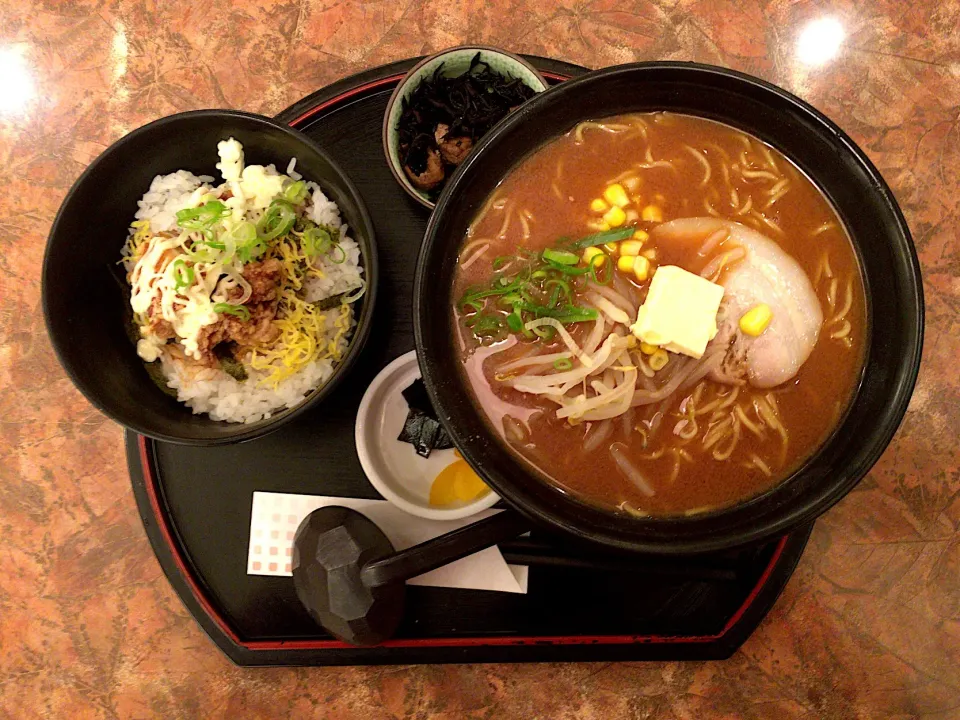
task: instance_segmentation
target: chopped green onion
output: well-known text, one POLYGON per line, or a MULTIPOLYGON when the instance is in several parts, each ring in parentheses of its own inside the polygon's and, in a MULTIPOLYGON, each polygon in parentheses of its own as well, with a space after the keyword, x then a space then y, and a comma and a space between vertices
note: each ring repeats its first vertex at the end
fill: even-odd
POLYGON ((198 263, 202 262, 205 263, 213 262, 216 258, 215 253, 204 242, 201 246, 193 245, 191 248, 183 247, 183 251, 186 256, 191 262, 198 263))
POLYGON ((529 303, 536 303, 539 301, 533 297, 527 289, 523 287, 520 288, 519 293, 521 299, 529 303))
POLYGON ((612 269, 608 269, 606 276, 606 280, 600 280, 597 266, 591 263, 591 280, 595 283, 601 285, 607 285, 611 283, 613 275, 612 269))
POLYGON ((231 229, 229 234, 237 241, 238 245, 251 243, 257 239, 256 227, 253 223, 246 221, 242 221, 236 225, 231 229))
POLYGON ((551 316, 559 322, 564 325, 590 321, 595 320, 598 314, 595 310, 589 309, 580 309, 582 312, 551 316))
POLYGON ((543 326, 535 327, 532 329, 535 334, 545 341, 551 341, 557 333, 554 327, 549 325, 545 325, 543 326))
POLYGON ((554 368, 558 370, 564 371, 572 369, 573 365, 572 361, 568 358, 559 358, 553 362, 554 368))
POLYGON ((364 283, 356 290, 349 294, 342 295, 341 304, 347 304, 352 303, 361 298, 365 294, 367 287, 366 283, 364 283))
MULTIPOLYGON (((492 289, 482 290, 477 290, 473 292, 466 292, 460 301, 461 308, 472 301, 488 297, 504 295, 519 289, 525 281, 521 277, 512 282, 508 282, 506 286, 496 287, 492 289)), ((498 284, 495 281, 494 285, 498 284)))
POLYGON ((346 259, 346 253, 343 249, 339 244, 335 244, 332 249, 339 252, 338 256, 333 255, 332 252, 330 258, 333 263, 338 264, 342 264, 346 259))
POLYGON ((210 229, 213 225, 231 214, 232 210, 219 200, 211 200, 203 205, 193 208, 186 208, 177 212, 176 216, 178 225, 184 229, 205 231, 210 229))
POLYGON ((507 316, 506 321, 509 329, 513 332, 521 332, 524 328, 524 324, 519 312, 515 311, 515 312, 507 316))
POLYGON ((552 291, 547 305, 552 308, 555 307, 559 299, 560 291, 560 287, 554 287, 552 291))
POLYGON ((302 244, 304 253, 309 256, 316 256, 326 253, 330 248, 333 243, 330 232, 324 228, 318 227, 310 227, 304 231, 302 238, 302 244))
POLYGON ((248 321, 250 318, 250 312, 245 306, 226 303, 216 303, 213 307, 214 312, 232 315, 238 317, 243 321, 248 321))
POLYGON ((571 288, 569 283, 566 280, 552 279, 545 282, 545 289, 553 286, 563 292, 566 299, 570 302, 571 296, 571 288))
POLYGON ((558 308, 551 308, 546 306, 524 303, 519 306, 520 309, 532 313, 538 317, 550 317, 558 320, 563 324, 578 322, 582 322, 596 319, 598 313, 595 309, 569 305, 558 308))
POLYGON ((467 319, 466 323, 478 337, 497 335, 503 330, 503 322, 497 317, 491 315, 479 314, 467 319))
POLYGON ((632 236, 635 231, 634 226, 628 226, 599 232, 585 237, 573 243, 572 248, 583 249, 587 247, 595 246, 626 239, 632 236))
POLYGON ((282 195, 283 199, 295 205, 302 203, 306 198, 307 192, 306 183, 303 181, 296 181, 284 188, 282 195))
POLYGON ((552 263, 568 266, 577 264, 580 258, 577 254, 563 250, 556 250, 551 248, 547 248, 542 251, 542 258, 552 263))
POLYGON ((224 241, 232 241, 235 245, 235 253, 242 263, 246 263, 259 258, 267 249, 266 243, 257 236, 256 226, 252 223, 244 221, 235 226, 223 236, 224 241))
POLYGON ((281 199, 275 199, 258 222, 256 228, 260 239, 267 242, 284 235, 292 228, 296 220, 296 215, 291 204, 281 199))
POLYGON ((248 244, 237 248, 237 254, 243 264, 257 259, 265 253, 267 249, 266 243, 257 237, 255 240, 248 244))
POLYGON ((176 259, 172 265, 172 273, 175 284, 175 289, 178 291, 193 284, 195 277, 195 273, 192 267, 188 266, 185 261, 181 259, 176 259))
POLYGON ((547 261, 550 268, 566 275, 584 275, 590 273, 590 267, 581 268, 568 266, 547 261))

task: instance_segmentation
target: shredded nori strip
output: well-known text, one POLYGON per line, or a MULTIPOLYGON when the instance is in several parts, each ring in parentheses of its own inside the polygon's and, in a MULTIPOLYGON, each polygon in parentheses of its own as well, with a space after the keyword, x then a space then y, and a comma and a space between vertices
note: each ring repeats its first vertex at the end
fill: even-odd
POLYGON ((458 77, 444 77, 442 64, 429 78, 423 79, 408 99, 404 99, 402 112, 397 125, 402 163, 418 175, 426 170, 428 151, 437 149, 435 134, 438 124, 449 126, 448 137, 467 137, 475 142, 513 109, 532 97, 536 91, 518 78, 509 78, 491 69, 478 52, 473 58, 468 71, 458 77))
POLYGON ((340 306, 343 299, 347 294, 346 292, 330 296, 315 302, 316 307, 321 310, 330 310, 340 306))
POLYGON ((422 379, 418 379, 408 387, 401 392, 408 404, 409 411, 398 440, 412 444, 420 456, 427 458, 433 449, 449 449, 453 447, 452 441, 440 423, 427 395, 422 379))
POLYGON ((427 414, 431 416, 436 417, 435 415, 422 379, 418 378, 401 393, 411 410, 416 410, 427 414))
POLYGON ((247 373, 242 363, 232 357, 221 357, 219 360, 220 367, 224 372, 239 382, 245 382, 248 378, 247 373))
POLYGON ((218 344, 214 349, 214 353, 218 359, 221 369, 227 374, 239 382, 243 382, 248 379, 248 375, 244 366, 240 361, 235 358, 234 353, 235 344, 226 342, 218 344))

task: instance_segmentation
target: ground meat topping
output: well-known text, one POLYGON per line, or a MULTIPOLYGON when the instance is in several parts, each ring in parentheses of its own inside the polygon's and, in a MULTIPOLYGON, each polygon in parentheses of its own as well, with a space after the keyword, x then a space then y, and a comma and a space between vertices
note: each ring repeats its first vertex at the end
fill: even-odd
POLYGON ((201 329, 197 341, 202 363, 212 367, 220 366, 216 348, 222 343, 235 343, 238 352, 234 354, 240 356, 248 349, 255 346, 269 344, 279 335, 280 331, 275 322, 278 302, 274 301, 246 305, 251 317, 246 321, 231 315, 224 315, 216 322, 201 329))
POLYGON ((146 313, 147 319, 147 327, 148 333, 156 336, 164 340, 176 338, 176 333, 171 323, 162 317, 161 300, 160 295, 154 297, 146 313))
POLYGON ((277 289, 283 273, 283 267, 279 260, 272 258, 266 260, 248 263, 244 267, 242 273, 245 280, 250 284, 252 293, 246 304, 254 304, 271 301, 277 299, 277 289))

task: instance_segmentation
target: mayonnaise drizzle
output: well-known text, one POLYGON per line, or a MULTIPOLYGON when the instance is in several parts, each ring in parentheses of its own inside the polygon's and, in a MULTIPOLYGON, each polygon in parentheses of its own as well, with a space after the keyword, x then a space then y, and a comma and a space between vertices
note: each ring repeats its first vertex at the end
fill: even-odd
MULTIPOLYGON (((187 247, 203 248, 199 233, 182 232, 176 237, 155 236, 149 240, 130 273, 131 293, 130 302, 134 313, 145 317, 156 298, 160 297, 159 316, 171 325, 186 355, 200 360, 199 336, 203 328, 218 321, 219 315, 212 309, 217 302, 243 304, 251 297, 252 288, 242 274, 243 264, 234 256, 226 262, 192 262, 194 281, 187 287, 177 290, 174 264, 178 258, 186 260, 187 247), (239 296, 230 297, 238 287, 241 292, 239 296)), ((224 230, 228 230, 247 217, 247 212, 264 210, 290 180, 288 176, 259 165, 244 166, 243 146, 236 139, 231 138, 217 143, 220 162, 216 165, 226 183, 216 193, 229 189, 232 196, 223 201, 233 213, 223 221, 224 230)), ((149 362, 158 359, 166 340, 151 333, 144 325, 137 346, 138 356, 149 362)), ((197 207, 207 200, 212 188, 202 184, 191 194, 183 208, 197 207)))

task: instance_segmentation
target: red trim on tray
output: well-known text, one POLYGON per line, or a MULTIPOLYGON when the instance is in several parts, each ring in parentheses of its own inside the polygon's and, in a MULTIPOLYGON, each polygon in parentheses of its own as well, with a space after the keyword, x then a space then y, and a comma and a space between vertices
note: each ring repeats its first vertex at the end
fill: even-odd
POLYGON ((185 563, 178 549, 178 545, 174 542, 166 514, 162 512, 156 487, 156 478, 153 471, 153 464, 147 446, 146 436, 138 435, 138 442, 141 464, 144 475, 145 484, 151 507, 154 513, 157 524, 165 541, 169 547, 174 560, 182 576, 189 586, 194 597, 206 613, 232 641, 240 645, 244 645, 241 641, 210 603, 203 591, 194 578, 192 573, 185 563))
MULTIPOLYGON (((677 643, 707 643, 720 639, 736 625, 764 587, 784 550, 787 540, 786 535, 780 539, 769 562, 752 591, 718 634, 695 636, 623 635, 589 636, 521 636, 400 639, 387 641, 378 647, 393 648, 548 645, 607 645, 677 643)), ((248 650, 260 651, 277 650, 327 650, 350 649, 354 646, 335 640, 243 641, 214 607, 180 553, 167 517, 160 505, 157 483, 146 437, 138 435, 138 446, 147 494, 157 525, 179 571, 197 602, 206 614, 233 643, 248 650)), ((317 105, 289 123, 295 127, 327 108, 365 91, 399 81, 406 73, 400 73, 365 83, 317 105)), ((570 79, 562 74, 540 71, 545 78, 558 82, 570 79)))
MULTIPOLYGON (((305 121, 334 104, 338 104, 347 99, 363 92, 399 81, 407 74, 399 73, 363 84, 325 101, 312 108, 290 122, 290 126, 295 128, 305 121)), ((546 79, 561 82, 567 80, 569 76, 551 72, 541 71, 541 75, 546 79)))
POLYGON ((306 112, 289 123, 292 127, 296 127, 301 123, 332 105, 354 96, 365 91, 401 80, 407 73, 400 73, 371 81, 356 87, 317 105, 306 112))
MULTIPOLYGON (((751 592, 718 634, 698 636, 622 635, 590 636, 521 636, 401 639, 386 641, 378 647, 388 648, 502 646, 545 645, 606 645, 688 643, 708 643, 722 638, 737 624, 766 584, 784 550, 788 537, 784 536, 780 539, 770 560, 751 592)), ((153 467, 145 436, 137 436, 146 490, 157 524, 181 575, 189 586, 194 597, 207 615, 234 644, 249 650, 259 651, 278 650, 327 650, 350 649, 354 646, 335 640, 242 641, 210 602, 180 553, 166 515, 161 509, 153 467)))

